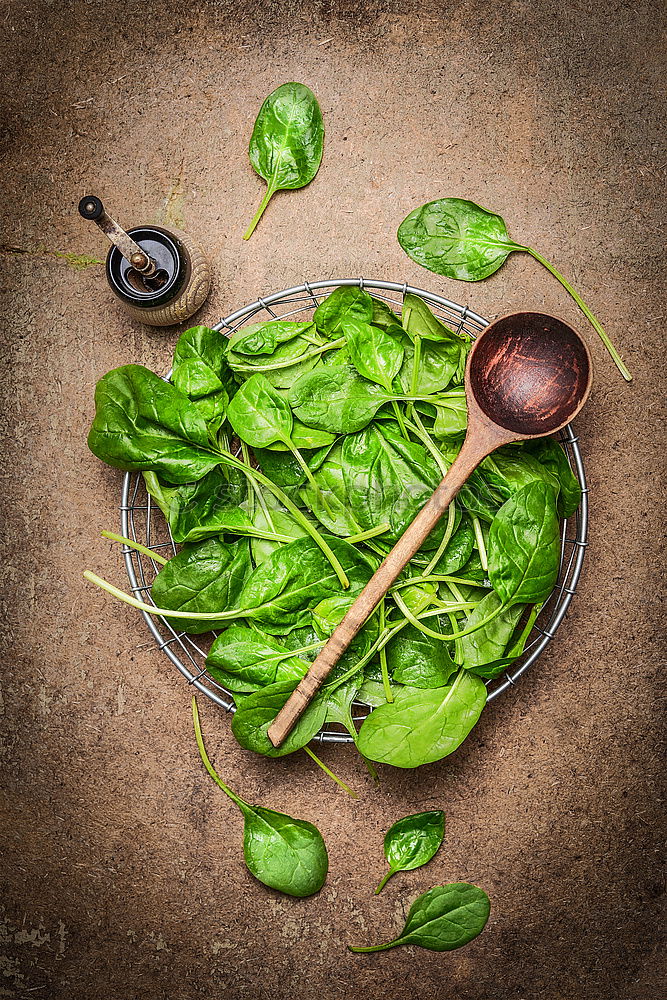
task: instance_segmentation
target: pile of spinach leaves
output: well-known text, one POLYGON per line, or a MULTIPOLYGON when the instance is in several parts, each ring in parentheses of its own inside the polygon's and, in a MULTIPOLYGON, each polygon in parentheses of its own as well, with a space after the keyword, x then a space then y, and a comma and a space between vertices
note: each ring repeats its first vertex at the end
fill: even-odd
POLYGON ((578 483, 559 444, 551 439, 504 447, 483 461, 352 645, 279 750, 268 741, 266 729, 364 585, 448 469, 461 447, 466 425, 463 373, 470 344, 466 335, 447 328, 416 295, 406 294, 401 316, 357 286, 333 290, 306 322, 275 320, 241 327, 228 340, 204 326, 186 331, 177 342, 170 382, 135 364, 110 371, 96 386, 96 414, 87 440, 92 451, 112 467, 143 472, 148 491, 165 516, 180 551, 161 568, 151 590, 156 607, 125 594, 91 574, 87 577, 126 602, 164 616, 177 628, 193 634, 216 630, 206 663, 211 676, 233 694, 237 707, 232 729, 241 746, 270 757, 303 748, 327 721, 346 727, 365 759, 410 769, 440 759, 456 749, 474 726, 486 702, 486 681, 501 674, 521 654, 537 612, 555 585, 559 567, 560 519, 573 513, 581 499, 578 483), (373 707, 358 731, 351 716, 354 701, 373 707))

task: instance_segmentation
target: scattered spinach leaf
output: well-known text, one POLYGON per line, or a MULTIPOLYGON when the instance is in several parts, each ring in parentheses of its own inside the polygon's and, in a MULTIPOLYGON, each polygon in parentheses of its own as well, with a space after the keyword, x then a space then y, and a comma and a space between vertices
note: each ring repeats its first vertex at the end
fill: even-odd
POLYGON ((552 274, 572 297, 597 332, 622 375, 629 382, 632 377, 619 354, 597 319, 575 290, 557 270, 536 250, 516 243, 510 239, 503 219, 470 201, 456 198, 442 198, 428 203, 412 211, 402 222, 398 231, 398 241, 405 252, 418 264, 437 274, 464 281, 477 281, 488 277, 501 267, 511 253, 516 251, 529 253, 552 274))
POLYGON ((250 805, 223 782, 211 764, 204 746, 196 700, 193 696, 192 703, 193 719, 197 744, 202 761, 209 774, 226 795, 237 805, 244 818, 244 854, 246 865, 253 876, 269 887, 296 897, 306 897, 318 892, 324 884, 328 870, 328 855, 325 843, 319 831, 313 824, 264 807, 250 805))
POLYGON ((444 839, 445 827, 445 813, 440 810, 431 810, 407 816, 395 822, 384 837, 384 854, 390 868, 374 892, 377 896, 390 878, 398 872, 413 870, 423 866, 432 859, 444 839))
POLYGON ((373 952, 386 950, 401 945, 415 945, 434 951, 451 951, 468 943, 481 933, 489 917, 490 905, 487 894, 481 889, 468 883, 453 883, 448 885, 434 887, 421 896, 412 904, 403 930, 397 938, 387 943, 368 947, 348 946, 352 952, 373 952))
POLYGON ((267 183, 267 190, 253 219, 244 235, 245 240, 249 239, 274 193, 278 190, 297 189, 309 184, 316 175, 322 159, 324 128, 320 107, 312 91, 303 84, 291 82, 278 87, 266 98, 257 117, 250 141, 249 154, 252 166, 267 183))

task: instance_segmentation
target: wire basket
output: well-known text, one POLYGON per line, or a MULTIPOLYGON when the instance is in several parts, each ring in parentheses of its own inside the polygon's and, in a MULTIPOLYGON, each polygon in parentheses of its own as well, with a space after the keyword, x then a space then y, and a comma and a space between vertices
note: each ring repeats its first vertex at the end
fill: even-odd
MULTIPOLYGON (((487 682, 489 702, 510 686, 534 663, 558 630, 576 590, 582 567, 587 543, 588 515, 588 494, 582 458, 572 426, 568 425, 558 436, 582 489, 581 504, 572 518, 562 523, 560 570, 555 588, 539 613, 522 656, 502 676, 487 682)), ((359 278, 308 282, 261 298, 229 315, 214 327, 229 336, 248 320, 306 318, 332 289, 344 285, 372 289, 374 296, 400 309, 405 293, 418 294, 447 325, 474 338, 489 322, 469 309, 433 293, 404 284, 359 278)), ((228 712, 235 711, 233 696, 207 673, 205 663, 208 647, 217 632, 194 636, 176 630, 164 619, 141 611, 154 641, 192 686, 228 712)), ((174 555, 177 550, 164 517, 145 489, 141 474, 127 473, 123 479, 121 509, 121 534, 160 554, 174 555)), ((122 551, 132 593, 151 604, 151 585, 161 565, 143 553, 123 546, 122 551)), ((314 740, 323 743, 351 743, 351 736, 336 724, 326 724, 314 740)), ((367 706, 355 704, 354 721, 362 721, 370 711, 367 706)))

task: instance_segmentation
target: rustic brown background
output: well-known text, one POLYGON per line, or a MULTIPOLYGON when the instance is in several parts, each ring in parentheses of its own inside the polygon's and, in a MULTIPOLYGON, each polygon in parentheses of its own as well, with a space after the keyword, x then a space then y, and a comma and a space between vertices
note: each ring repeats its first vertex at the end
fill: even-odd
POLYGON ((661 606, 661 374, 666 314, 659 231, 667 154, 661 138, 663 68, 659 4, 526 1, 425 3, 282 2, 17 2, 4 5, 3 300, 6 457, 2 467, 7 621, 2 669, 5 852, 0 997, 81 1000, 101 998, 392 998, 652 1000, 661 996, 657 928, 661 895, 660 644, 661 606), (487 316, 522 307, 545 308, 580 326, 598 361, 595 393, 578 426, 591 484, 591 543, 581 587, 558 639, 519 686, 492 705, 460 753, 417 773, 385 773, 378 792, 347 748, 324 755, 361 793, 358 803, 341 794, 302 755, 276 763, 249 757, 234 745, 227 718, 207 702, 200 705, 212 757, 233 786, 251 799, 318 822, 330 847, 331 875, 318 897, 298 902, 267 891, 245 872, 240 853, 241 817, 204 774, 194 746, 186 684, 152 646, 140 618, 83 583, 85 566, 124 582, 118 551, 98 531, 117 526, 120 476, 94 459, 84 446, 95 380, 108 369, 131 361, 164 370, 178 330, 152 330, 130 323, 112 300, 98 264, 77 272, 53 251, 104 256, 103 239, 74 210, 83 192, 98 192, 126 225, 151 220, 183 225, 205 245, 215 265, 215 289, 200 318, 211 322, 258 295, 309 278, 357 276, 404 279, 469 303, 487 316), (469 197, 503 214, 515 239, 532 242, 582 288, 627 358, 636 382, 625 386, 592 333, 550 276, 526 256, 516 256, 493 278, 473 287, 439 279, 409 262, 395 241, 396 226, 411 208, 442 194, 469 197), (319 97, 328 131, 320 175, 305 191, 278 195, 249 244, 240 237, 264 189, 247 162, 247 140, 263 96, 290 78, 308 83, 319 97), (462 878, 486 887, 494 904, 488 929, 474 944, 449 956, 408 949, 353 957, 344 945, 384 940, 396 932, 412 899, 430 885, 462 878), (397 877, 377 900, 370 893, 383 869, 381 835, 398 816, 430 806, 447 810, 446 845, 427 869, 397 877))

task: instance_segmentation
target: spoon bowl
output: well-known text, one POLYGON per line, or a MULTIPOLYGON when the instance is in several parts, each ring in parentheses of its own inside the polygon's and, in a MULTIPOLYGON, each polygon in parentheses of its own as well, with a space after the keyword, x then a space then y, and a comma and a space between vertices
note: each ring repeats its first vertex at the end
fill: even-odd
POLYGON ((466 391, 469 403, 472 394, 479 409, 489 421, 508 432, 510 440, 541 436, 554 433, 571 421, 585 403, 592 382, 592 365, 589 350, 578 334, 562 321, 548 315, 532 312, 523 312, 502 317, 491 324, 477 339, 470 353, 466 376, 466 391))

